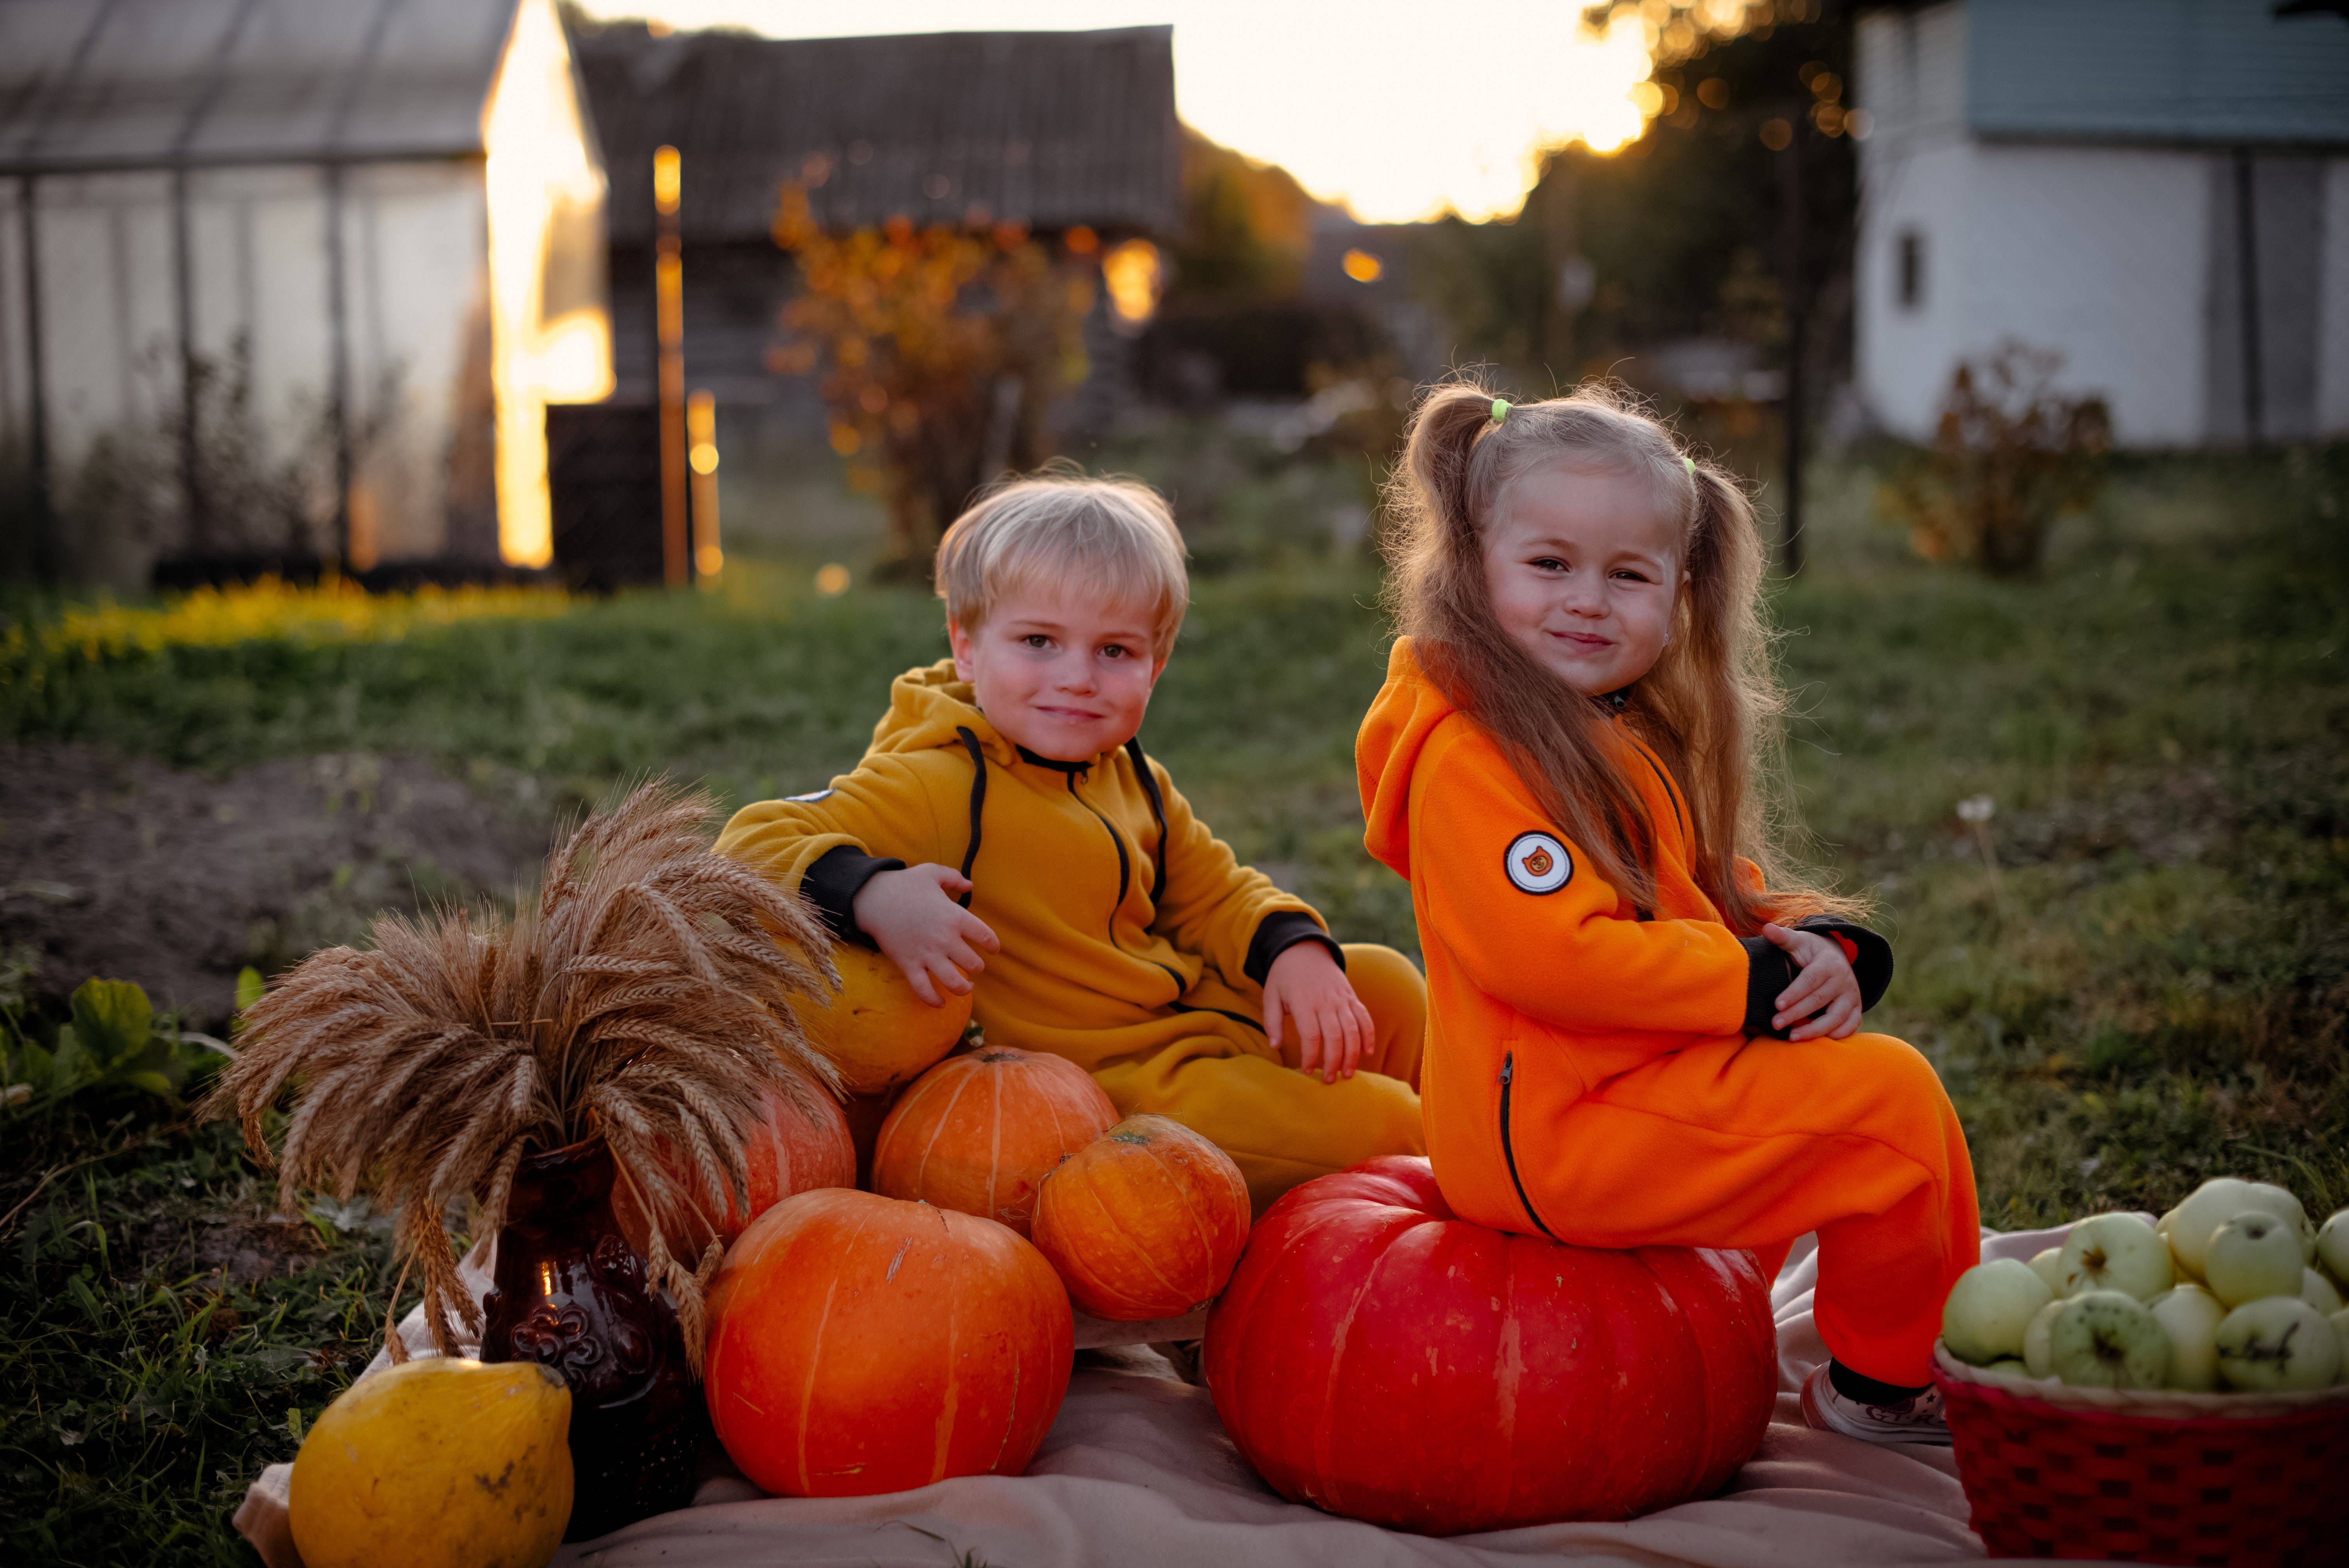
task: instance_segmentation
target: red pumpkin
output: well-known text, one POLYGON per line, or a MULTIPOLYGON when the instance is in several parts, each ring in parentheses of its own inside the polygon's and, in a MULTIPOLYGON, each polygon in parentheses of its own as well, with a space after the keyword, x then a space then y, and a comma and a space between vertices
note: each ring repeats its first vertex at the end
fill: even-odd
POLYGON ((1139 1322, 1178 1316, 1210 1300, 1222 1288, 1247 1240, 1252 1206, 1243 1175, 1229 1156, 1204 1137, 1169 1118, 1143 1113, 1121 1121, 1048 1173, 1039 1191, 1033 1219, 1032 1240, 1062 1277, 1076 1303, 1095 1316, 1112 1321, 1139 1322))
MULTIPOLYGON (((744 1132, 749 1206, 733 1193, 702 1193, 700 1212, 685 1222, 686 1264, 696 1264, 710 1235, 708 1219, 719 1215, 717 1233, 721 1243, 730 1246, 756 1217, 784 1198, 811 1189, 854 1186, 857 1167, 849 1126, 839 1102, 823 1087, 802 1080, 802 1095, 797 1099, 772 1083, 764 1089, 762 1119, 744 1132)), ((613 1208, 622 1233, 642 1256, 648 1238, 636 1195, 625 1177, 615 1184, 613 1208)), ((672 1179, 698 1191, 690 1162, 664 1144, 661 1151, 672 1179)))
POLYGON ((704 1387, 714 1429, 744 1475, 768 1491, 795 1496, 854 1496, 907 1491, 953 1476, 1023 1471, 1056 1416, 1071 1374, 1074 1326, 1067 1296, 1050 1265, 1030 1243, 993 1221, 849 1190, 808 1191, 776 1205, 751 1225, 727 1256, 710 1292, 704 1387))
POLYGON ((873 1161, 872 1187, 881 1194, 992 1218, 1028 1236, 1038 1188, 1048 1171, 1119 1120, 1112 1102, 1084 1070, 1065 1058, 1007 1047, 987 1047, 938 1063, 905 1089, 881 1128, 873 1161))
POLYGON ((1435 1535, 1563 1521, 1624 1519, 1714 1492, 1756 1451, 1773 1410, 1777 1372, 1768 1282, 1751 1253, 1664 1247, 1605 1252, 1476 1226, 1452 1216, 1425 1159, 1395 1156, 1308 1181, 1266 1212, 1208 1321, 1203 1367, 1216 1409, 1241 1454, 1284 1496, 1348 1516, 1435 1535))

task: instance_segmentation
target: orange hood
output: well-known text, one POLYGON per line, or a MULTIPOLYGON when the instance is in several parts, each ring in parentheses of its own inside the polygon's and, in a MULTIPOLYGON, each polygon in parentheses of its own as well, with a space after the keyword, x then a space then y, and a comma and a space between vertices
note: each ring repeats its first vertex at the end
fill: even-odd
POLYGON ((1386 680, 1371 705, 1359 732, 1356 750, 1359 785, 1366 820, 1365 845, 1373 856, 1408 881, 1413 877, 1409 807, 1413 772, 1428 739, 1444 719, 1457 711, 1421 668, 1409 638, 1399 638, 1392 647, 1386 680))

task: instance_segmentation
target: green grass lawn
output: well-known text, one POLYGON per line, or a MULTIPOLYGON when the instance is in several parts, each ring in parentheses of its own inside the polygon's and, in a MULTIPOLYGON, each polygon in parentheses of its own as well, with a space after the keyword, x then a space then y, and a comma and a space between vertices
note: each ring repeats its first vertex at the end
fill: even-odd
MULTIPOLYGON (((1793 775, 1821 864, 1877 896, 1900 972, 1871 1026, 1910 1038, 1938 1064, 1969 1126, 1988 1223, 2035 1225, 2106 1206, 2166 1208, 2206 1175, 2231 1172, 2286 1181, 2320 1214, 2349 1200, 2349 449, 2310 457, 2142 463, 2122 471, 2093 515, 2065 524, 2043 579, 2007 584, 1920 562, 1873 518, 1866 470, 1830 471, 1816 497, 1812 572, 1775 598, 1800 715, 1790 736, 1793 775), (1955 809, 1976 796, 1994 808, 1978 831, 1955 809)), ((108 1156, 148 1123, 101 1109, 0 1126, 0 1214, 70 1161, 0 1232, 0 1534, 12 1560, 235 1560, 224 1514, 253 1469, 281 1457, 362 1358, 385 1290, 381 1233, 343 1212, 266 1227, 267 1191, 225 1136, 174 1134, 108 1156), (227 1237, 259 1237, 292 1271, 216 1293, 190 1288, 227 1237)), ((522 771, 574 802, 648 770, 703 779, 728 803, 813 787, 854 760, 895 671, 944 651, 935 603, 904 591, 814 597, 795 567, 744 563, 719 592, 626 597, 533 621, 478 619, 380 642, 259 641, 102 658, 14 653, 0 668, 0 734, 93 741, 203 769, 326 750, 422 753, 462 770, 522 771)), ((1374 576, 1338 565, 1207 580, 1143 736, 1238 851, 1319 903, 1343 935, 1415 947, 1405 889, 1361 851, 1351 737, 1384 665, 1374 576)))

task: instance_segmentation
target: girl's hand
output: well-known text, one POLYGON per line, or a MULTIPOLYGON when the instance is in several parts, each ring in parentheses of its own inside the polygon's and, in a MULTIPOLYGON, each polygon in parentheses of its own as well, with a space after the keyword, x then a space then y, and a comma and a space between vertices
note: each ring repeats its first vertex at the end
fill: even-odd
POLYGON ((1277 1050, 1283 1041, 1282 1016, 1285 1011, 1295 1020, 1299 1071, 1327 1082, 1352 1075, 1360 1057, 1376 1037, 1371 1017, 1329 950, 1318 941, 1298 941, 1282 950, 1270 965, 1264 985, 1264 1015, 1268 1041, 1277 1050))
POLYGON ((984 970, 982 953, 999 953, 1000 944, 991 930, 955 901, 973 885, 955 870, 934 862, 874 874, 862 885, 851 905, 858 927, 898 966, 913 990, 929 1006, 943 1006, 941 992, 965 995, 974 988, 968 975, 984 970))
POLYGON ((1816 1037, 1846 1038, 1856 1031, 1861 1014, 1859 987, 1849 960, 1839 943, 1821 934, 1771 924, 1764 925, 1761 934, 1789 955, 1799 971, 1795 981, 1776 998, 1773 1027, 1787 1030, 1789 1040, 1799 1041, 1816 1037))

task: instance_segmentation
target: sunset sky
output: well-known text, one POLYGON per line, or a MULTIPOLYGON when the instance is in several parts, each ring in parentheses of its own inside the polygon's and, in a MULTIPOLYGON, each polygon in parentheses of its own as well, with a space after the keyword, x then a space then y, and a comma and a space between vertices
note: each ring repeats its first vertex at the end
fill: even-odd
POLYGON ((1186 122, 1214 139, 1286 168, 1319 198, 1342 201, 1365 221, 1412 221, 1454 210, 1474 220, 1514 213, 1531 181, 1539 149, 1578 138, 1605 151, 1637 135, 1642 121, 1631 90, 1650 74, 1645 36, 1635 17, 1596 37, 1580 28, 1581 5, 1569 0, 1507 0, 1507 4, 1289 0, 898 0, 864 11, 793 0, 587 0, 585 11, 599 17, 652 16, 683 28, 734 25, 775 36, 968 30, 1092 28, 1173 23, 1178 108, 1186 122))

